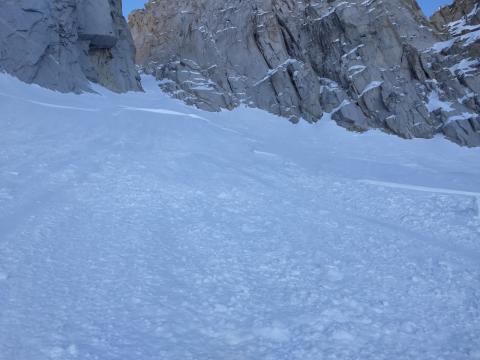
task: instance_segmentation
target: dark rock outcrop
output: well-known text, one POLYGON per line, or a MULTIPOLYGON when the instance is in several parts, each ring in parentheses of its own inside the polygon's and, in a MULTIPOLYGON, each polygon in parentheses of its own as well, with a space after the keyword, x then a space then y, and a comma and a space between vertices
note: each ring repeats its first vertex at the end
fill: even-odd
POLYGON ((296 121, 300 118, 315 121, 331 116, 338 124, 356 131, 379 128, 406 138, 420 137, 429 138, 441 133, 462 145, 475 146, 480 145, 478 106, 470 97, 477 98, 478 92, 465 75, 451 70, 457 63, 437 49, 444 41, 451 41, 451 35, 438 31, 423 15, 415 0, 351 0, 347 2, 340 0, 180 0, 175 2, 156 0, 148 2, 144 9, 130 15, 129 23, 137 50, 137 61, 145 72, 155 75, 163 89, 186 102, 208 110, 231 109, 242 104, 261 108, 296 121))
POLYGON ((443 7, 433 15, 431 20, 436 29, 445 35, 446 40, 434 45, 434 50, 442 55, 440 65, 456 77, 465 90, 465 94, 457 100, 469 109, 456 116, 457 121, 451 121, 443 128, 448 137, 463 145, 480 145, 480 122, 478 118, 480 111, 480 0, 457 0, 452 5, 443 7))
POLYGON ((28 83, 36 83, 42 86, 65 92, 90 91, 90 81, 100 84, 114 91, 121 92, 141 89, 134 61, 135 48, 126 22, 123 17, 121 0, 1 0, 0 5, 0 69, 9 73, 28 83))

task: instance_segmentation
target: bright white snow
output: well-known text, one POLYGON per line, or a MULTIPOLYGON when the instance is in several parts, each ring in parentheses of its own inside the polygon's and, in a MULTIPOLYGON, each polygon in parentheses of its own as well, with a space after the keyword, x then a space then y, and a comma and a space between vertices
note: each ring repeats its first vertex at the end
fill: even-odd
POLYGON ((2 360, 92 359, 101 360, 217 360, 422 359, 480 359, 480 222, 475 198, 467 194, 480 192, 480 150, 461 148, 441 138, 408 141, 374 131, 361 135, 347 132, 330 121, 294 124, 254 109, 238 109, 233 112, 207 113, 187 107, 159 92, 151 79, 145 78, 146 93, 118 95, 99 89, 101 95, 64 95, 21 83, 5 75, 0 75, 0 356, 2 360), (417 190, 427 188, 448 190, 442 193, 417 190))
POLYGON ((453 103, 451 102, 441 100, 440 97, 439 90, 435 89, 429 94, 428 99, 428 103, 426 103, 427 108, 429 112, 433 112, 437 110, 441 110, 445 112, 450 112, 454 111, 454 108, 452 107, 453 103))

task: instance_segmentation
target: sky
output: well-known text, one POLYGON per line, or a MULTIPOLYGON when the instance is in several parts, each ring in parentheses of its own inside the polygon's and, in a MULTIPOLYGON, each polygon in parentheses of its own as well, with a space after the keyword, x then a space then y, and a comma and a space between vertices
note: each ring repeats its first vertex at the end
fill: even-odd
POLYGON ((135 9, 142 8, 145 2, 147 1, 141 0, 123 0, 123 5, 124 15, 128 15, 131 11, 135 9))
MULTIPOLYGON (((451 0, 417 0, 424 10, 427 15, 429 16, 439 7, 443 5, 448 4, 452 2, 451 0)), ((133 9, 142 8, 146 1, 142 0, 123 0, 124 15, 128 15, 133 9)))

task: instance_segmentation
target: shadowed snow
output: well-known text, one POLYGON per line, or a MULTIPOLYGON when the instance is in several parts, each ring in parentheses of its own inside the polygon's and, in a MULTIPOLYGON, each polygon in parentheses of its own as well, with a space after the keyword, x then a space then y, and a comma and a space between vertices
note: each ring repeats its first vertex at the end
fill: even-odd
POLYGON ((66 95, 23 84, 7 75, 0 75, 0 350, 0 359, 13 360, 79 359, 84 360, 136 360, 373 359, 473 359, 480 354, 480 221, 475 197, 464 194, 480 193, 480 149, 465 149, 441 138, 408 141, 374 131, 362 135, 349 133, 326 120, 314 125, 303 122, 295 125, 259 110, 240 108, 232 112, 206 113, 189 107, 160 93, 151 78, 144 78, 145 93, 113 94, 97 87, 98 94, 66 95))

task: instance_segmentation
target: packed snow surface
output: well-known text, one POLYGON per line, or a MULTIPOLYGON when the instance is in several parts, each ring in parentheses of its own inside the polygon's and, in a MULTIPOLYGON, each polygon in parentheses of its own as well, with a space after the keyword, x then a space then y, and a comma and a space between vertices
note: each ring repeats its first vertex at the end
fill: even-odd
POLYGON ((100 94, 66 95, 46 90, 0 75, 0 360, 249 360, 404 359, 425 360, 480 359, 480 220, 478 211, 480 187, 480 149, 465 149, 441 138, 407 141, 375 131, 360 135, 343 130, 330 121, 294 124, 257 110, 241 108, 232 112, 208 113, 193 109, 161 93, 150 78, 143 79, 146 92, 117 95, 98 88, 100 94))

